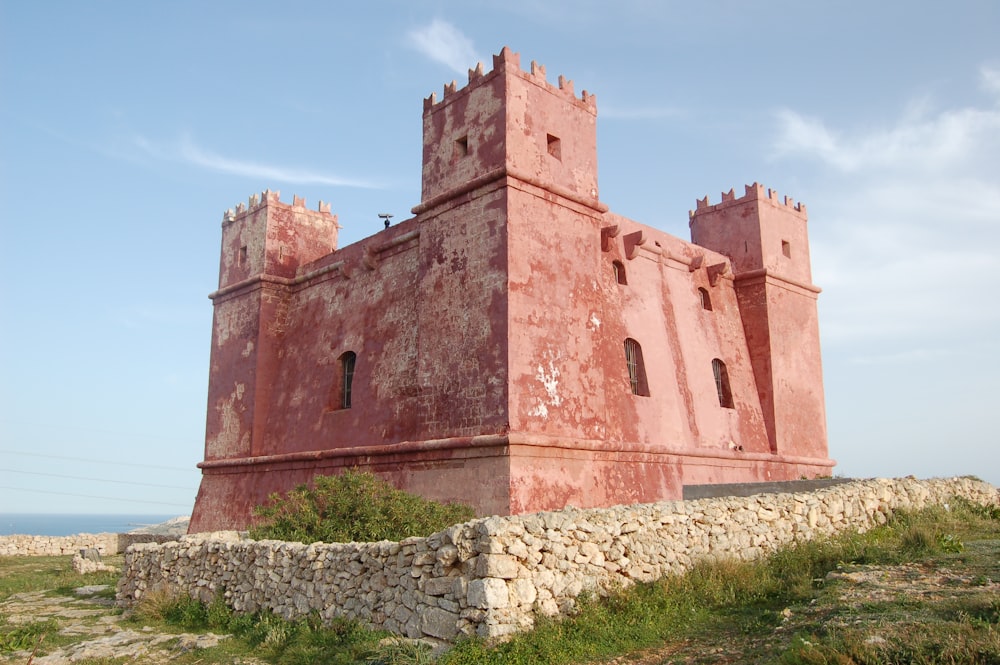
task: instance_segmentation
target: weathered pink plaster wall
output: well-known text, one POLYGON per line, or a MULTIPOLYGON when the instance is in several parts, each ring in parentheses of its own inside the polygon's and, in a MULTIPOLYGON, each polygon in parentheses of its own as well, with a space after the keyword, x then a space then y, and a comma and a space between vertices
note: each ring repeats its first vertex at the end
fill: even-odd
POLYGON ((336 248, 338 223, 325 204, 310 212, 300 198, 287 205, 269 191, 224 218, 219 290, 213 296, 215 310, 203 479, 190 530, 246 527, 253 506, 316 475, 356 467, 372 470, 402 488, 436 499, 471 502, 482 515, 679 498, 684 484, 787 479, 829 474, 816 305, 817 288, 811 284, 805 209, 755 185, 712 206, 706 197, 691 214, 691 243, 609 212, 597 194, 596 99, 560 76, 553 85, 539 64, 522 71, 519 56, 504 48, 489 71, 470 70, 468 87, 446 86, 443 97, 425 99, 422 198, 413 218, 347 247, 336 248), (633 394, 625 356, 626 337, 641 344, 646 394, 633 394), (342 358, 345 352, 357 353, 350 408, 342 408, 342 358), (732 407, 720 405, 712 359, 726 363, 732 407))

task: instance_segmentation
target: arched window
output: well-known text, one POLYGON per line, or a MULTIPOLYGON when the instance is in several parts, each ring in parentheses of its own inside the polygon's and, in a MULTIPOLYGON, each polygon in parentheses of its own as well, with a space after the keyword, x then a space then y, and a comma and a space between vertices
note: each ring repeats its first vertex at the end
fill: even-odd
POLYGON ((352 402, 352 387, 356 358, 356 352, 348 351, 341 356, 340 399, 340 408, 346 409, 351 408, 352 402))
POLYGON ((631 391, 634 395, 649 396, 649 390, 642 355, 641 347, 637 341, 631 338, 627 338, 624 343, 626 360, 630 383, 631 391))
POLYGON ((712 367, 720 406, 727 408, 734 408, 733 400, 727 370, 723 361, 717 358, 712 360, 712 367))
POLYGON ((703 309, 708 311, 712 311, 712 306, 710 296, 707 290, 703 287, 699 287, 698 291, 700 296, 701 304, 703 309))
POLYGON ((621 261, 615 260, 612 264, 614 274, 616 282, 623 285, 627 284, 627 280, 624 266, 621 261))

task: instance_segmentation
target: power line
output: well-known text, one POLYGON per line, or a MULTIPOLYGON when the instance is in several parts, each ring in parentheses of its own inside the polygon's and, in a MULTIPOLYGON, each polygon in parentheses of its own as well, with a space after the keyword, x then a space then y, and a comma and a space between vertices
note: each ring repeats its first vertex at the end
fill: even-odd
POLYGON ((0 453, 52 459, 57 459, 82 462, 126 466, 149 468, 164 470, 191 471, 194 467, 179 467, 116 461, 91 459, 85 458, 66 456, 8 450, 0 450, 0 453))
POLYGON ((77 480, 93 481, 111 483, 133 485, 145 487, 153 487, 193 491, 195 488, 140 482, 97 478, 38 472, 16 470, 12 469, 0 469, 0 472, 18 473, 23 474, 61 478, 77 480))
POLYGON ((24 488, 0 486, 0 489, 47 494, 109 500, 121 502, 166 505, 178 507, 190 508, 190 504, 180 504, 160 501, 142 500, 129 498, 113 497, 61 492, 24 488))

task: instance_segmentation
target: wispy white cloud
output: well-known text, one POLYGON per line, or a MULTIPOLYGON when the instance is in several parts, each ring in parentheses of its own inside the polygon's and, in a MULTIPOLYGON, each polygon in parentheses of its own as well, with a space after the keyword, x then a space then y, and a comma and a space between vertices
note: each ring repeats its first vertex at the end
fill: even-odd
POLYGON ((778 114, 782 134, 775 148, 778 156, 799 155, 810 156, 848 173, 867 169, 891 167, 924 168, 928 170, 944 170, 960 162, 982 147, 980 140, 1000 132, 1000 109, 982 109, 966 108, 942 113, 934 117, 921 117, 919 110, 914 110, 897 125, 879 132, 852 136, 832 131, 820 120, 803 116, 791 110, 782 110, 778 114))
POLYGON ((985 91, 996 96, 1000 102, 1000 67, 994 67, 987 65, 983 65, 980 69, 981 88, 985 91))
POLYGON ((427 25, 413 29, 407 34, 410 45, 427 57, 446 66, 457 73, 464 74, 480 60, 476 54, 472 41, 457 28, 449 22, 440 19, 436 19, 427 25))
POLYGON ((291 167, 267 164, 228 157, 201 147, 189 136, 183 136, 179 140, 167 143, 158 143, 141 136, 135 136, 132 144, 145 154, 157 159, 184 162, 211 171, 275 182, 298 184, 314 184, 345 187, 368 188, 380 188, 379 184, 370 180, 349 178, 326 173, 291 167))
MULTIPOLYGON (((869 345, 891 340, 895 347, 893 362, 919 362, 919 349, 932 348, 931 339, 958 349, 974 340, 1000 335, 1000 311, 985 304, 995 300, 994 286, 1000 279, 1000 190, 1000 105, 967 104, 934 111, 928 100, 920 100, 892 124, 876 130, 831 127, 826 121, 785 109, 778 114, 779 130, 773 146, 775 157, 781 161, 829 167, 818 174, 827 182, 807 198, 810 210, 810 236, 815 282, 825 289, 820 301, 824 340, 849 353, 856 362, 873 363, 869 345)), ((1000 71, 982 68, 979 87, 1000 97, 1000 71)))

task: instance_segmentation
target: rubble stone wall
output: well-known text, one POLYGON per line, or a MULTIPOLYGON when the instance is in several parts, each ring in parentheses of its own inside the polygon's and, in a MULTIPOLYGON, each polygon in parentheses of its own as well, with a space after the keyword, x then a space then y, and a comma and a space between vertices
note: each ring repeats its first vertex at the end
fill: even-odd
POLYGON ((119 535, 114 533, 100 533, 98 534, 79 534, 67 536, 10 535, 0 536, 0 556, 55 556, 76 554, 81 549, 96 548, 102 556, 119 553, 119 535))
POLYGON ((400 542, 312 544, 249 540, 232 531, 186 536, 175 542, 135 545, 126 550, 123 576, 118 589, 118 603, 127 607, 151 592, 184 593, 208 601, 218 593, 236 611, 269 610, 290 619, 316 611, 326 620, 345 615, 374 627, 409 636, 452 640, 465 633, 495 638, 532 627, 536 616, 566 614, 585 589, 599 593, 681 572, 703 557, 755 558, 793 541, 811 539, 847 529, 865 530, 884 522, 894 511, 946 504, 957 495, 980 504, 1000 504, 996 487, 971 478, 920 480, 909 478, 857 481, 808 493, 728 497, 476 519, 425 538, 412 538, 400 542))

